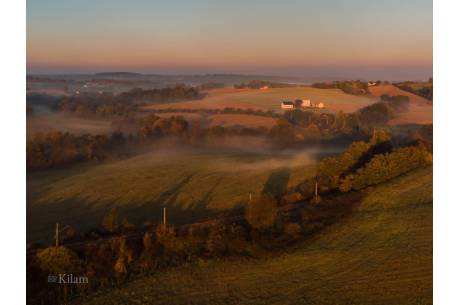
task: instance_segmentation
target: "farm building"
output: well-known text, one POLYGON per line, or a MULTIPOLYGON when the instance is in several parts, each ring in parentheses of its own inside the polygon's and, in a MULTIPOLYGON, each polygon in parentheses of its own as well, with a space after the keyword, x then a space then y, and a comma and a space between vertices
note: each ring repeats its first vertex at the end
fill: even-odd
POLYGON ((282 102, 281 103, 281 108, 284 109, 294 109, 294 103, 291 101, 284 101, 282 102))
POLYGON ((303 107, 311 107, 311 101, 308 99, 303 99, 301 105, 303 107))
POLYGON ((318 108, 320 109, 325 108, 325 104, 321 102, 311 102, 309 108, 318 108))

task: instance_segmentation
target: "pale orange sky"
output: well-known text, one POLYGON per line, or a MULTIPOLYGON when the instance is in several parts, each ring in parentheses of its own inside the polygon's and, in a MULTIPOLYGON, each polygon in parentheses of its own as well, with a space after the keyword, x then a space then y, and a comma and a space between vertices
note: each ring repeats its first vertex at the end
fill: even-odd
POLYGON ((198 1, 191 3, 180 1, 159 2, 143 1, 103 1, 92 2, 85 0, 72 3, 49 0, 28 2, 27 47, 28 71, 35 73, 72 72, 110 70, 125 70, 146 72, 181 73, 223 72, 300 74, 306 69, 325 67, 331 71, 335 68, 339 71, 354 67, 370 71, 392 67, 432 74, 432 21, 431 2, 423 0, 411 1, 410 5, 404 2, 392 1, 332 0, 327 3, 315 1, 293 1, 282 4, 275 1, 254 1, 249 4, 244 1, 198 1))

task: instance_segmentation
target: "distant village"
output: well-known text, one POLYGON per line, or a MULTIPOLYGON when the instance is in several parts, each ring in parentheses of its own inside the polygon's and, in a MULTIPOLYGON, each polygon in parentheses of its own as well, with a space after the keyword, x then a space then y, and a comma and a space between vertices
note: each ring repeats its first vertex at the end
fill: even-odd
POLYGON ((281 104, 281 108, 283 109, 308 108, 316 108, 321 109, 325 108, 325 107, 324 103, 320 102, 313 102, 309 99, 297 99, 293 101, 282 101, 281 104))

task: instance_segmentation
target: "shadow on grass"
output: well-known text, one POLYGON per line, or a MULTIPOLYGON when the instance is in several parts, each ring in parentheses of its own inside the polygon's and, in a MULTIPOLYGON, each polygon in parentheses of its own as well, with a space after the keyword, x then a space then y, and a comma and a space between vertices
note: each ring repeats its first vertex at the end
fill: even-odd
POLYGON ((264 185, 262 192, 264 194, 273 195, 271 196, 277 197, 285 193, 287 189, 288 184, 290 177, 290 168, 282 168, 276 170, 271 173, 264 185))
POLYGON ((177 199, 180 194, 182 189, 191 181, 195 174, 190 174, 168 188, 159 195, 155 200, 147 202, 136 208, 128 207, 122 210, 122 214, 137 225, 141 224, 146 221, 149 221, 155 224, 162 222, 163 216, 163 208, 166 207, 167 219, 168 222, 175 225, 180 225, 201 220, 205 218, 215 216, 217 212, 206 208, 212 199, 212 194, 221 181, 222 177, 217 180, 201 198, 198 198, 187 204, 186 207, 177 202, 177 199))

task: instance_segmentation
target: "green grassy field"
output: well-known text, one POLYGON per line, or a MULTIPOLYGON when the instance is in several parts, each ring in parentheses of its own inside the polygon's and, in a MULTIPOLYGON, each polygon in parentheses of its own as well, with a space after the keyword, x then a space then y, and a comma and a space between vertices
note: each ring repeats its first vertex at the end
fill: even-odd
POLYGON ((432 304, 432 168, 427 168, 416 171, 387 183, 367 190, 361 203, 357 205, 351 215, 317 235, 298 248, 279 256, 255 260, 215 261, 189 265, 163 272, 147 278, 135 280, 118 289, 112 289, 86 300, 84 304, 221 304, 341 304, 373 304, 432 304))
POLYGON ((28 240, 51 238, 55 221, 65 225, 71 225, 81 230, 99 226, 105 213, 111 206, 118 206, 129 220, 136 223, 141 223, 148 220, 155 222, 160 220, 163 206, 167 206, 169 222, 178 224, 191 222, 212 216, 219 212, 237 207, 246 202, 250 193, 259 194, 266 186, 267 181, 282 188, 286 188, 314 174, 314 161, 307 152, 294 155, 198 151, 176 152, 170 151, 142 155, 124 160, 97 165, 87 165, 68 169, 28 174, 27 181, 28 240))
POLYGON ((250 89, 220 89, 210 91, 208 96, 202 100, 146 106, 146 108, 154 108, 158 109, 171 108, 221 108, 230 107, 247 109, 248 108, 268 110, 279 112, 283 111, 280 107, 280 102, 284 100, 305 99, 310 99, 315 102, 323 102, 326 106, 326 110, 336 111, 341 110, 348 112, 353 112, 360 108, 368 105, 379 100, 373 96, 365 96, 349 95, 338 89, 320 89, 308 87, 290 87, 288 88, 274 88, 266 90, 250 89))

